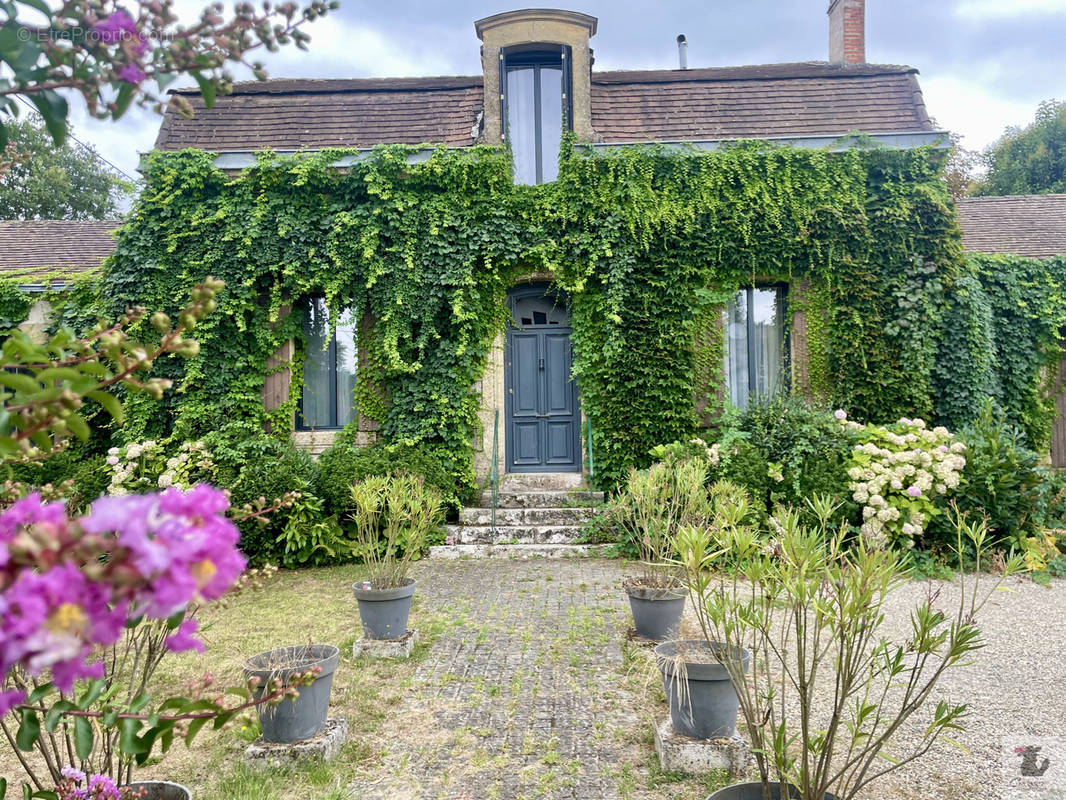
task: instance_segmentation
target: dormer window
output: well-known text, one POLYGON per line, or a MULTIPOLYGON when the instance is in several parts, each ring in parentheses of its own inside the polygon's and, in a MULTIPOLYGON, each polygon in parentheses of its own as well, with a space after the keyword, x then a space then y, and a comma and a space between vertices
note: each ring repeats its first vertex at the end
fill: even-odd
POLYGON ((553 181, 557 177, 559 151, 563 131, 571 128, 571 95, 570 46, 548 44, 500 48, 501 117, 505 122, 505 137, 510 147, 514 164, 514 180, 521 184, 536 184, 553 181))

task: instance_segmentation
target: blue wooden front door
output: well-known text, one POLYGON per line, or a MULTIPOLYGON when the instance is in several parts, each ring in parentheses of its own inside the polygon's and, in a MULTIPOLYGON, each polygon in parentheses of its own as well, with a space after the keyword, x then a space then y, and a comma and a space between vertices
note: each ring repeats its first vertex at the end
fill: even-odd
POLYGON ((509 297, 512 313, 512 322, 507 331, 505 372, 506 392, 506 436, 507 470, 511 472, 576 472, 581 470, 580 436, 580 418, 576 385, 571 376, 571 352, 569 317, 565 304, 558 296, 546 293, 544 285, 514 289, 509 297))

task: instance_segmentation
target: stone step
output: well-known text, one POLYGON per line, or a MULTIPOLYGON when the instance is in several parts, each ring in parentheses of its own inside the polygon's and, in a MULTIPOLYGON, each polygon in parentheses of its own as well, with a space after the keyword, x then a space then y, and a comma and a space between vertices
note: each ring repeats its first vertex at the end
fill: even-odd
MULTIPOLYGON (((588 506, 604 502, 604 492, 580 490, 565 491, 561 490, 547 490, 518 492, 501 490, 498 495, 497 508, 556 508, 588 506)), ((492 493, 486 490, 479 494, 479 506, 487 508, 492 508, 492 493)))
POLYGON ((498 526, 494 529, 487 525, 446 525, 445 529, 447 541, 453 544, 572 544, 581 536, 581 527, 576 525, 538 525, 526 526, 518 525, 498 526))
POLYGON ((553 558, 596 557, 604 555, 608 545, 540 544, 519 544, 501 545, 481 544, 436 545, 430 548, 430 557, 449 559, 472 558, 553 558))
MULTIPOLYGON (((544 508, 540 507, 524 508, 515 508, 501 507, 496 510, 496 525, 577 525, 594 514, 593 509, 585 507, 559 508, 544 508)), ((465 525, 492 525, 492 509, 488 507, 478 508, 471 507, 460 509, 459 522, 465 525)))
POLYGON ((583 474, 579 472, 558 472, 554 473, 511 473, 501 476, 501 489, 511 492, 553 490, 563 490, 587 488, 583 474))

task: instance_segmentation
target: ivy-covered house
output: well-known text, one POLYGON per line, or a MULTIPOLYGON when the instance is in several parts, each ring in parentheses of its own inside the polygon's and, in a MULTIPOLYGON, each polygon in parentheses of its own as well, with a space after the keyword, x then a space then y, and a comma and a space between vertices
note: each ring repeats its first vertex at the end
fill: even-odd
POLYGON ((863 0, 833 0, 828 9, 829 60, 781 65, 596 72, 591 44, 599 21, 578 12, 535 9, 498 14, 475 22, 484 71, 476 76, 390 79, 276 80, 243 84, 208 108, 195 92, 182 91, 163 121, 155 150, 143 160, 146 188, 104 273, 103 292, 114 306, 176 307, 191 284, 210 273, 228 282, 219 313, 197 330, 201 353, 183 364, 165 364, 180 388, 161 402, 130 398, 126 436, 238 434, 268 427, 318 452, 335 440, 422 442, 437 448, 455 471, 484 478, 496 463, 501 473, 594 472, 594 482, 610 487, 657 444, 694 435, 730 404, 785 389, 821 397, 863 419, 939 418, 944 400, 962 416, 984 388, 966 383, 965 352, 946 373, 937 363, 955 340, 943 327, 953 284, 965 272, 957 220, 943 180, 944 139, 925 110, 915 68, 865 63, 863 0))
POLYGON ((1023 426, 1027 420, 1023 409, 1028 405, 1043 412, 1028 426, 1038 431, 1029 437, 1039 441, 1051 421, 1049 448, 1052 467, 1066 468, 1066 358, 1056 359, 1066 320, 1066 194, 1034 195, 970 197, 959 199, 957 207, 970 276, 976 277, 981 287, 964 293, 978 300, 973 306, 986 309, 974 316, 976 320, 985 317, 990 331, 987 348, 999 363, 1016 363, 1024 368, 1034 357, 1045 372, 1045 383, 1032 404, 1010 402, 1001 381, 991 380, 989 393, 1014 410, 1023 426))
POLYGON ((63 319, 63 309, 73 293, 70 288, 79 283, 86 284, 115 249, 113 233, 122 223, 117 220, 0 220, 0 330, 17 327, 34 337, 44 337, 50 327, 68 320, 63 319))

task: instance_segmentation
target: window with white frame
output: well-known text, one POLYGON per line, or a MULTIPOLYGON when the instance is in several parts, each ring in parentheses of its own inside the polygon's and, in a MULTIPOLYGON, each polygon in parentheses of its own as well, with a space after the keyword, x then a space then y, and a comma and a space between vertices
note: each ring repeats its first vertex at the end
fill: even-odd
POLYGON ((331 329, 330 312, 323 298, 311 298, 303 324, 307 346, 304 365, 304 383, 297 426, 303 429, 319 429, 340 428, 356 418, 355 392, 358 355, 357 348, 356 323, 350 310, 341 311, 335 329, 331 329))
POLYGON ((738 290, 727 306, 725 313, 726 341, 726 378, 730 402, 740 408, 747 408, 750 398, 769 395, 786 387, 786 329, 785 320, 787 295, 785 286, 752 286, 738 290))

